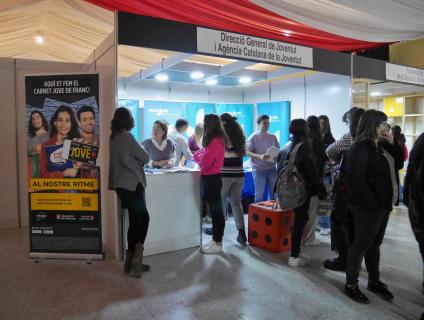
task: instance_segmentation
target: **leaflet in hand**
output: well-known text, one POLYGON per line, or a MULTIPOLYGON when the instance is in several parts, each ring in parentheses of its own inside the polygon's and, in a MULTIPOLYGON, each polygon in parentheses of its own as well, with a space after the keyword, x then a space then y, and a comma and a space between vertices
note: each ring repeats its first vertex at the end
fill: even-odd
POLYGON ((273 146, 272 146, 267 149, 266 154, 270 156, 266 161, 271 162, 275 162, 274 158, 275 159, 277 158, 280 151, 280 149, 273 146))

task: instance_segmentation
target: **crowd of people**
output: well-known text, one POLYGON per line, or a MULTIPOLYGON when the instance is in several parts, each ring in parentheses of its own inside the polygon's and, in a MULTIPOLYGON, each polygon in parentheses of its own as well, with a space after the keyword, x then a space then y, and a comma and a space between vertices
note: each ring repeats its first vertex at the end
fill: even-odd
POLYGON ((112 121, 112 133, 110 139, 110 165, 109 188, 117 191, 123 207, 129 209, 128 250, 125 262, 125 273, 135 272, 139 274, 149 269, 142 261, 143 247, 147 232, 149 220, 144 193, 146 182, 143 168, 147 166, 169 168, 194 160, 199 166, 202 179, 202 194, 212 220, 212 240, 201 248, 201 252, 209 255, 224 252, 223 239, 225 227, 224 209, 230 204, 238 232, 237 241, 243 246, 247 244, 246 230, 241 202, 241 192, 244 177, 243 157, 250 157, 255 187, 255 203, 268 199, 282 199, 273 192, 280 180, 276 178, 294 166, 298 179, 304 188, 304 194, 294 210, 289 267, 300 267, 308 264, 309 258, 301 253, 301 245, 315 245, 320 242, 314 237, 318 224, 318 206, 331 195, 331 248, 338 256, 322 261, 325 268, 346 273, 345 294, 356 302, 369 304, 369 300, 357 284, 363 259, 368 273, 368 290, 387 300, 392 300, 393 296, 387 284, 381 281, 379 269, 381 247, 391 211, 401 201, 408 207, 412 228, 424 260, 424 133, 418 138, 410 153, 405 183, 401 183, 399 173, 408 157, 405 139, 397 126, 390 128, 386 114, 380 111, 352 108, 346 112, 342 119, 348 127, 347 133, 337 140, 332 135, 328 116, 324 115, 292 120, 289 126, 290 140, 281 148, 277 137, 269 132, 270 118, 266 114, 257 118, 258 131, 246 138, 242 128, 235 117, 225 112, 220 116, 213 114, 205 115, 203 123, 196 125, 194 134, 187 140, 184 136, 189 124, 185 119, 179 119, 175 124, 175 131, 169 134, 166 123, 159 120, 154 123, 151 138, 144 140, 140 146, 129 132, 135 123, 128 109, 118 108, 112 121), (330 193, 324 185, 329 173, 334 184, 330 193))

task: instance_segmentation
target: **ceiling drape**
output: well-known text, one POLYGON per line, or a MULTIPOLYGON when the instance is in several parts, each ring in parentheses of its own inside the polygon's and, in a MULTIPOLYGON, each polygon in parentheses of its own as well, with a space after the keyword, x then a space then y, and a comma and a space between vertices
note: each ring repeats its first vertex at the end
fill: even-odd
POLYGON ((314 0, 252 0, 252 2, 275 13, 315 28, 335 34, 351 38, 374 42, 392 42, 415 39, 424 37, 424 1, 420 0, 324 0, 318 1, 314 0))
POLYGON ((364 41, 341 36, 314 28, 270 11, 247 0, 161 0, 128 0, 124 1, 114 0, 85 0, 91 3, 107 9, 149 16, 199 25, 207 27, 220 29, 283 41, 319 48, 338 51, 351 51, 372 48, 382 45, 383 43, 364 41))

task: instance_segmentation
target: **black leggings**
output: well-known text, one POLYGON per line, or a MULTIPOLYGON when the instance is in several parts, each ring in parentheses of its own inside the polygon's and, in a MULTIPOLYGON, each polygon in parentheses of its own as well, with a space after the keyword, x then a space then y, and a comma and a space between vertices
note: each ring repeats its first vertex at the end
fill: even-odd
POLYGON ((145 194, 144 187, 139 183, 135 191, 131 191, 124 189, 117 189, 116 191, 121 201, 122 208, 128 208, 129 224, 127 235, 128 250, 133 252, 137 241, 143 245, 145 241, 148 229, 150 217, 146 207, 145 194))
POLYGON ((346 276, 347 284, 352 285, 357 284, 363 258, 365 258, 365 263, 368 273, 368 278, 369 282, 374 282, 379 281, 379 275, 380 249, 385 233, 390 214, 390 210, 376 209, 373 210, 361 207, 352 206, 351 208, 353 213, 355 226, 355 237, 353 243, 349 249, 348 255, 346 276))
POLYGON ((299 207, 294 209, 294 223, 292 228, 291 247, 291 257, 299 257, 302 238, 304 229, 308 220, 308 211, 311 197, 308 194, 307 200, 299 207))
POLYGON ((342 182, 338 181, 334 187, 334 196, 332 209, 330 219, 331 217, 331 249, 337 251, 342 262, 346 264, 349 247, 353 243, 354 235, 354 224, 353 215, 348 203, 347 192, 342 182))
POLYGON ((217 174, 213 175, 206 175, 202 177, 203 185, 205 189, 206 195, 206 200, 209 206, 211 214, 212 219, 213 235, 213 240, 216 242, 222 242, 224 232, 225 224, 225 220, 223 212, 221 196, 222 183, 222 179, 221 174, 217 174))

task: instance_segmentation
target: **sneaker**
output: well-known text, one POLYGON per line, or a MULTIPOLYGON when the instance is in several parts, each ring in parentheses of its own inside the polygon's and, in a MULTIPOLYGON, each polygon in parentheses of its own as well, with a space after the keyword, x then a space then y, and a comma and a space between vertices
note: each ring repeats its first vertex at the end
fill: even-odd
POLYGON ((324 268, 335 271, 346 271, 346 263, 342 261, 340 257, 335 257, 337 258, 330 259, 326 259, 323 263, 324 268))
POLYGON ((245 246, 247 241, 246 234, 245 235, 245 230, 243 229, 239 229, 239 233, 237 237, 237 242, 238 242, 243 246, 245 246))
POLYGON ((293 267, 297 267, 306 266, 309 264, 309 260, 307 257, 300 255, 298 256, 300 257, 289 257, 288 264, 289 266, 293 267))
POLYGON ((366 304, 367 304, 370 302, 368 298, 360 291, 358 286, 357 284, 353 285, 350 285, 346 284, 344 288, 344 294, 353 300, 359 303, 366 304))
POLYGON ((213 240, 208 244, 206 245, 201 247, 201 252, 205 254, 211 254, 222 253, 223 251, 223 247, 222 242, 216 242, 213 240))
POLYGON ((213 228, 205 228, 205 234, 208 235, 213 235, 213 228))
POLYGON ((375 281, 377 282, 368 282, 368 284, 367 289, 372 292, 376 294, 385 300, 389 301, 393 299, 394 297, 392 293, 388 290, 388 286, 384 283, 380 281, 375 281))
POLYGON ((331 233, 331 229, 327 228, 322 228, 319 233, 320 235, 325 236, 329 235, 331 233))
POLYGON ((306 246, 315 246, 320 244, 321 242, 321 241, 317 239, 312 239, 314 240, 304 242, 303 245, 306 246))

